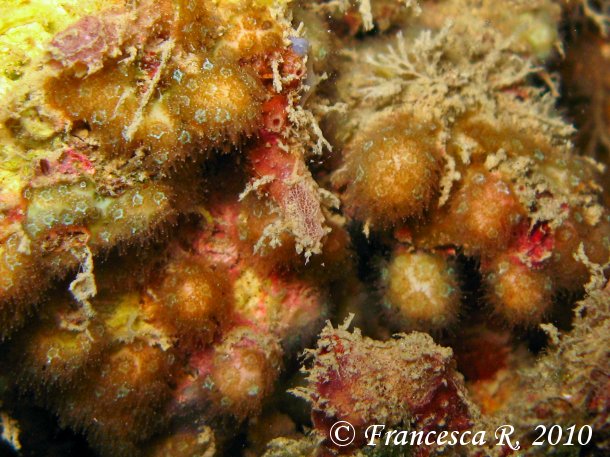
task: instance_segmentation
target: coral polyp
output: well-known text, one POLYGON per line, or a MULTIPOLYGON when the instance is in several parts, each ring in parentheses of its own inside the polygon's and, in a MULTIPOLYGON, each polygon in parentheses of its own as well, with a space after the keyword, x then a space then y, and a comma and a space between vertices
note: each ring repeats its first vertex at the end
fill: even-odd
POLYGON ((483 268, 484 279, 489 289, 489 299, 499 313, 504 315, 507 321, 520 323, 539 322, 544 314, 550 307, 552 303, 552 283, 550 277, 543 272, 530 269, 518 260, 508 256, 495 259, 490 265, 483 268))
POLYGON ((457 316, 460 299, 460 292, 459 283, 455 269, 450 262, 441 256, 424 252, 401 252, 400 247, 394 254, 388 265, 383 278, 385 290, 383 300, 383 306, 387 309, 389 326, 395 326, 401 330, 426 329, 426 330, 443 328, 454 322, 457 316))
POLYGON ((225 310, 230 302, 229 293, 229 286, 224 269, 207 265, 200 257, 191 258, 184 254, 178 254, 176 259, 171 259, 160 274, 160 278, 157 284, 152 283, 147 291, 145 303, 146 314, 151 316, 152 321, 157 322, 163 326, 168 326, 163 330, 174 337, 180 335, 187 341, 192 339, 189 344, 207 343, 212 340, 222 323, 226 319, 225 310))
POLYGON ((610 222, 608 183, 608 37, 610 12, 606 1, 586 0, 355 0, 30 0, 0 0, 0 455, 67 455, 127 457, 323 457, 458 456, 479 457, 602 456, 609 452, 610 222), (510 427, 512 444, 497 443, 499 427, 510 427), (541 446, 534 442, 541 426, 547 431, 541 446))
POLYGON ((345 210, 356 217, 375 225, 388 225, 410 217, 418 217, 428 208, 435 193, 439 189, 441 170, 441 148, 440 129, 433 123, 423 122, 406 114, 394 112, 373 119, 370 126, 358 134, 345 152, 346 158, 345 170, 339 170, 336 182, 341 183, 346 182, 345 201, 345 210))

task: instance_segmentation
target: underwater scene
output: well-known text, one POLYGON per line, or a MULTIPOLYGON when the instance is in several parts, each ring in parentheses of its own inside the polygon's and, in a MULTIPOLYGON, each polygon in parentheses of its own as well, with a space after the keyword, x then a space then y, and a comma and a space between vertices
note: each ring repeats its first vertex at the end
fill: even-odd
POLYGON ((610 0, 0 0, 0 457, 605 457, 610 451, 610 0))

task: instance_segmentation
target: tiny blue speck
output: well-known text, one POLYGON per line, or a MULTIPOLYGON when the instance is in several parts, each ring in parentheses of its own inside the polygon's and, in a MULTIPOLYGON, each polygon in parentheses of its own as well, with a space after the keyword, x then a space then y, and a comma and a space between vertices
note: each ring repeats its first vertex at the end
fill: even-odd
POLYGON ((292 44, 292 48, 296 54, 297 53, 300 56, 304 56, 307 54, 309 46, 309 42, 307 39, 299 37, 291 37, 289 38, 292 44))

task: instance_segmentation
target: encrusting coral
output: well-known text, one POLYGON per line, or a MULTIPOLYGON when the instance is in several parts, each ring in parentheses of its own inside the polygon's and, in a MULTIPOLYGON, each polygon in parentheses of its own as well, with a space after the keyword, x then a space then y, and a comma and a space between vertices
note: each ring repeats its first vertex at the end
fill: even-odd
MULTIPOLYGON (((203 2, 175 2, 126 4, 83 17, 53 37, 39 65, 21 79, 19 87, 2 107, 3 168, 2 175, 2 301, 16 303, 2 307, 2 336, 6 336, 19 322, 4 315, 27 312, 23 301, 36 299, 26 284, 31 275, 39 275, 39 281, 66 274, 86 258, 121 244, 141 243, 170 222, 174 215, 190 211, 187 192, 195 185, 197 164, 214 150, 228 151, 256 133, 261 146, 249 148, 253 170, 270 188, 271 198, 282 210, 283 222, 276 224, 276 231, 286 229, 295 235, 298 248, 308 256, 321 251, 321 240, 327 232, 315 184, 302 162, 310 152, 307 129, 317 126, 314 119, 297 105, 305 72, 303 60, 290 46, 291 25, 283 17, 282 9, 270 9, 255 2, 228 2, 213 8, 203 2), (255 24, 266 24, 260 31, 255 24)), ((91 286, 74 296, 84 302, 95 293, 91 286)), ((319 138, 314 146, 320 150, 319 138)))
POLYGON ((4 442, 25 455, 53 455, 56 442, 67 453, 112 456, 396 456, 465 455, 477 457, 568 455, 561 445, 533 446, 535 426, 590 427, 592 440, 574 446, 573 455, 604 455, 610 442, 609 409, 610 285, 610 214, 607 209, 608 63, 608 6, 606 1, 510 0, 501 6, 490 0, 189 0, 135 1, 0 0, 0 343, 0 425, 4 442), (365 431, 372 425, 417 432, 489 434, 510 423, 523 447, 519 451, 490 442, 456 447, 393 439, 397 446, 370 446, 365 431), (330 434, 336 421, 351 422, 355 441, 339 447, 330 434), (55 436, 41 444, 45 420, 55 436))

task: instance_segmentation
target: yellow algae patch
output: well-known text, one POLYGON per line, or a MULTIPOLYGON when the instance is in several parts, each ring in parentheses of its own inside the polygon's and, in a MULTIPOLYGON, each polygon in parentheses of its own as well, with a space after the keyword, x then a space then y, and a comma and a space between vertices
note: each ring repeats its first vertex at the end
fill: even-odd
POLYGON ((38 60, 44 55, 47 45, 55 34, 63 30, 80 18, 106 8, 122 4, 123 0, 112 0, 108 1, 96 0, 0 0, 0 97, 5 96, 22 76, 26 68, 30 63, 38 60))

